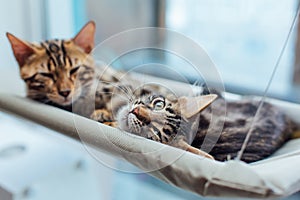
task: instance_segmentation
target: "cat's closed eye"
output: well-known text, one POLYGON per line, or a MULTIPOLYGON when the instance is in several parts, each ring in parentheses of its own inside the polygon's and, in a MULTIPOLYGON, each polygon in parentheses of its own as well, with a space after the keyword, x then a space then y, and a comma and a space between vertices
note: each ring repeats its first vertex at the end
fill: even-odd
POLYGON ((82 66, 79 66, 72 68, 69 73, 70 73, 70 76, 74 75, 80 68, 82 66))
POLYGON ((55 80, 54 75, 51 73, 40 73, 40 75, 41 75, 48 78, 55 80))

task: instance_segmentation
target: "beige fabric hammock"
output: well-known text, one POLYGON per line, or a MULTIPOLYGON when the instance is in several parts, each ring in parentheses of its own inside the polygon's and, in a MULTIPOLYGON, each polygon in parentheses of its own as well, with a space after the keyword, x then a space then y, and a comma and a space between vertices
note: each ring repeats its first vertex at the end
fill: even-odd
MULTIPOLYGON (((252 164, 248 164, 238 161, 219 162, 200 158, 197 156, 172 147, 168 146, 129 134, 125 134, 117 129, 111 128, 72 113, 61 110, 57 108, 35 102, 25 98, 4 94, 0 94, 0 109, 4 111, 17 115, 45 126, 67 136, 84 141, 84 143, 94 146, 100 151, 123 159, 135 165, 141 169, 166 182, 181 188, 204 196, 225 197, 240 197, 255 198, 278 197, 287 196, 300 190, 300 175, 299 171, 300 161, 300 139, 290 141, 285 145, 270 158, 252 164), (163 148, 162 152, 155 150, 163 148)), ((285 109, 288 115, 295 119, 299 123, 300 106, 284 102, 274 101, 272 102, 285 109)))

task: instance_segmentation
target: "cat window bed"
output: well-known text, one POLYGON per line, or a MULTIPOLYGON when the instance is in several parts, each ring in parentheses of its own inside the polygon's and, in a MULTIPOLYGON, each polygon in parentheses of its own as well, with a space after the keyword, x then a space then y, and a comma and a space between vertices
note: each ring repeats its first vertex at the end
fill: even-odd
MULTIPOLYGON (((105 152, 123 159, 135 165, 141 169, 166 182, 181 188, 204 196, 225 197, 269 198, 287 196, 300 190, 300 174, 298 173, 300 164, 300 139, 291 140, 275 153, 272 157, 255 163, 249 164, 233 160, 226 162, 220 162, 207 159, 203 159, 198 156, 188 153, 178 149, 128 134, 125 134, 117 129, 111 128, 72 113, 67 112, 60 109, 42 104, 20 97, 4 94, 0 94, 0 109, 7 112, 15 114, 27 119, 55 130, 67 136, 83 141, 88 144, 95 147, 100 151, 105 152), (147 153, 163 147, 163 151, 159 151, 155 154, 147 153), (170 162, 174 156, 180 155, 176 159, 170 162)), ((299 105, 275 101, 274 103, 285 109, 287 113, 299 123, 299 119, 296 118, 300 111, 299 105)))

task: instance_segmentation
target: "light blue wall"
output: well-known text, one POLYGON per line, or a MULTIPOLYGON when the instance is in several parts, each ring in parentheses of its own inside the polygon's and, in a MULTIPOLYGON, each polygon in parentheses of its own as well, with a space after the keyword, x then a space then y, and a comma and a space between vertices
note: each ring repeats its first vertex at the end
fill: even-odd
POLYGON ((24 95, 24 88, 23 81, 20 80, 19 75, 19 68, 16 62, 11 49, 10 45, 6 36, 6 32, 9 32, 20 38, 30 41, 35 40, 40 40, 43 36, 42 26, 41 7, 41 2, 43 1, 37 0, 24 1, 14 0, 10 0, 8 1, 2 1, 0 8, 0 71, 1 69, 0 78, 0 92, 5 92, 17 94, 24 95))
POLYGON ((74 31, 77 32, 81 29, 84 24, 87 23, 88 19, 87 20, 86 1, 84 0, 73 0, 73 7, 74 25, 74 31))

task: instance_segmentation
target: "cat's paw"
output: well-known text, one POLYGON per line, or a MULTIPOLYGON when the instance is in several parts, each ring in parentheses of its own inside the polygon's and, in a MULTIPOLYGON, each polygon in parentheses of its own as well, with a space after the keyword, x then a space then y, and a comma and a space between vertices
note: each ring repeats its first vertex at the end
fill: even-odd
POLYGON ((195 154, 202 156, 209 159, 215 160, 213 156, 199 149, 195 148, 191 146, 186 150, 188 151, 195 154))
POLYGON ((105 109, 99 109, 95 110, 90 116, 90 119, 97 121, 101 123, 108 122, 112 122, 113 120, 112 113, 105 109))
POLYGON ((104 125, 105 123, 105 125, 117 128, 118 126, 117 122, 113 121, 115 122, 103 122, 104 125))
POLYGON ((215 160, 213 156, 207 153, 203 152, 201 152, 205 154, 199 154, 205 157, 210 159, 215 160))

